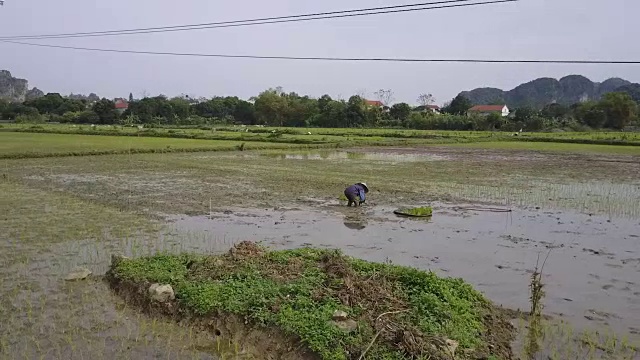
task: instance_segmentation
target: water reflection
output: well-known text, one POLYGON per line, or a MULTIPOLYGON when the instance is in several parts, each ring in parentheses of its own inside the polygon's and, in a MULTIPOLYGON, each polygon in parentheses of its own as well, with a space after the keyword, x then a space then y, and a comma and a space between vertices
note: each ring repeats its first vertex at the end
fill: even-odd
POLYGON ((350 229, 357 230, 361 230, 365 229, 368 224, 368 223, 367 219, 361 216, 351 215, 346 215, 343 222, 344 226, 350 229))
POLYGON ((411 162, 430 161, 445 160, 445 157, 432 154, 418 153, 420 154, 400 154, 377 152, 340 151, 311 151, 309 152, 286 152, 288 153, 277 152, 263 153, 262 156, 276 159, 289 160, 357 160, 380 161, 403 162, 411 162))

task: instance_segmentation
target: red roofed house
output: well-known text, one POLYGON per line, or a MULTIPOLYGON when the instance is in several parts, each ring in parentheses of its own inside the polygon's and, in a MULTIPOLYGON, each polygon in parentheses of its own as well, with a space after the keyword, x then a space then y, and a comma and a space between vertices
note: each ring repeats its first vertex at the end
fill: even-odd
POLYGON ((117 98, 113 101, 115 101, 115 109, 121 114, 128 109, 128 102, 124 99, 121 98, 117 98))
POLYGON ((365 98, 365 104, 371 106, 376 106, 383 107, 384 105, 381 101, 373 100, 366 100, 365 98))
POLYGON ((467 113, 474 113, 483 115, 487 115, 493 113, 500 113, 504 117, 508 116, 510 112, 506 105, 477 105, 469 109, 467 113))

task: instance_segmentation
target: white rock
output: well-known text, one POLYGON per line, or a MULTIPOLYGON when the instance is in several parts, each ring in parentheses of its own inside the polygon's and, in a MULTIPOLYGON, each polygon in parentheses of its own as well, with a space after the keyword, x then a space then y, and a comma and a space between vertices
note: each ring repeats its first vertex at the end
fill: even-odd
POLYGON ((160 302, 167 302, 175 299, 175 295, 173 289, 170 285, 162 285, 155 283, 150 286, 148 291, 150 296, 152 300, 160 302))
POLYGON ((351 332, 355 331, 358 327, 358 323, 354 320, 350 319, 348 319, 344 321, 332 321, 333 325, 337 326, 340 329, 346 332, 351 332))
POLYGON ((344 321, 348 319, 348 314, 345 312, 340 310, 336 310, 333 314, 332 319, 336 321, 344 321))
POLYGON ((449 339, 447 339, 446 342, 447 349, 449 353, 452 357, 455 357, 455 353, 457 348, 459 345, 459 344, 457 341, 449 339))
POLYGON ((73 271, 68 274, 65 278, 66 281, 72 281, 81 280, 85 279, 93 273, 89 270, 85 268, 75 268, 73 271))

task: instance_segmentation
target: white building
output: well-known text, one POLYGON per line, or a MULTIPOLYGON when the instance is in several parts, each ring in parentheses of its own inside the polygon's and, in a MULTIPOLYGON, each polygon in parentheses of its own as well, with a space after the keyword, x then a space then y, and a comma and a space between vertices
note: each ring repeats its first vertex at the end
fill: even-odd
POLYGON ((504 117, 508 116, 511 113, 506 105, 477 105, 469 109, 468 113, 474 113, 483 115, 487 115, 491 113, 500 113, 504 117))

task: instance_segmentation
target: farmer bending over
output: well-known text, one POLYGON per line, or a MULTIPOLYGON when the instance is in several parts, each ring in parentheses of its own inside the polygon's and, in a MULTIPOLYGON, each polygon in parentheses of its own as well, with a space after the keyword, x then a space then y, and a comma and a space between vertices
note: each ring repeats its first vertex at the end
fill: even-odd
POLYGON ((365 202, 365 195, 369 190, 366 183, 357 183, 352 185, 345 189, 344 193, 348 200, 348 204, 349 208, 353 203, 356 206, 358 206, 365 202))

